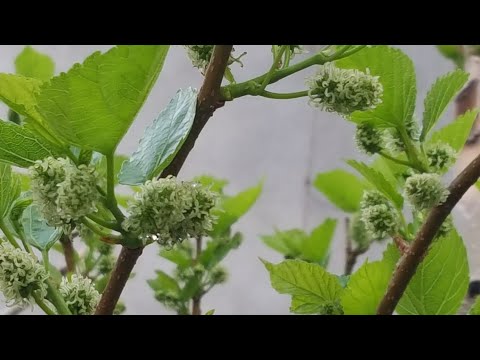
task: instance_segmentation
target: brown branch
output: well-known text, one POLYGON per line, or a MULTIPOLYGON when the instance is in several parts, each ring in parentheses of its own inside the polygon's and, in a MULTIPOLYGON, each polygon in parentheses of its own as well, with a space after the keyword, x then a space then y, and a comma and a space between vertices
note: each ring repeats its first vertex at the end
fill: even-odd
MULTIPOLYGON (((201 294, 197 294, 193 297, 192 302, 192 315, 201 315, 201 300, 202 296, 201 294)), ((192 265, 196 265, 199 259, 202 249, 202 238, 197 236, 196 241, 196 252, 195 257, 192 265)))
POLYGON ((66 263, 66 268, 68 273, 74 273, 75 271, 75 251, 73 247, 73 243, 69 235, 65 234, 63 234, 60 239, 60 242, 62 246, 65 259, 66 263))
MULTIPOLYGON (((165 177, 169 175, 177 176, 188 155, 193 148, 196 140, 208 120, 213 114, 215 110, 224 104, 219 102, 221 85, 233 45, 216 45, 214 49, 213 54, 206 72, 204 81, 197 98, 197 109, 191 130, 184 144, 168 167, 162 172, 161 177, 165 177)), ((110 315, 112 314, 132 270, 143 249, 131 249, 123 247, 105 290, 103 293, 95 314, 98 315, 110 315)))
POLYGON ((450 193, 446 201, 442 204, 432 209, 418 233, 409 250, 400 260, 395 270, 386 293, 383 298, 377 310, 377 315, 388 315, 392 314, 412 278, 415 273, 418 266, 421 262, 441 225, 468 189, 477 181, 480 176, 480 154, 461 172, 449 186, 450 193))

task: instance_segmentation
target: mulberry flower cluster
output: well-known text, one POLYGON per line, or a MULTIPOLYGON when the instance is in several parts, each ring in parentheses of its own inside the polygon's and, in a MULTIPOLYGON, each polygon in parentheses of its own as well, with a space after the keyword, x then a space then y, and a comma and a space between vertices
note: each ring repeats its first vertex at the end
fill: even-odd
POLYGON ((76 220, 97 210, 95 204, 98 199, 98 193, 96 189, 97 175, 94 167, 85 165, 76 166, 70 159, 49 157, 43 160, 39 160, 29 169, 32 180, 31 185, 34 200, 39 206, 44 217, 51 226, 61 226, 69 223, 73 220, 76 220))
POLYGON ((43 266, 36 261, 30 254, 20 249, 14 247, 10 244, 6 242, 0 242, 0 288, 5 298, 8 305, 23 305, 34 302, 33 293, 35 290, 40 298, 44 298, 47 294, 47 284, 48 274, 43 266))
POLYGON ((383 148, 383 140, 381 132, 368 123, 362 123, 358 125, 356 130, 355 139, 358 149, 362 152, 368 155, 372 155, 380 152, 383 148))
POLYGON ((178 181, 174 176, 163 179, 147 181, 142 187, 141 191, 137 194, 135 200, 129 207, 129 217, 123 222, 123 229, 137 236, 143 241, 150 239, 154 240, 165 246, 169 247, 190 237, 205 236, 212 228, 215 218, 211 211, 215 206, 218 195, 197 183, 185 182, 178 181))
POLYGON ((93 314, 100 300, 100 295, 91 280, 78 275, 72 275, 70 279, 63 278, 59 288, 59 290, 69 309, 73 315, 89 315, 93 314))
MULTIPOLYGON (((204 74, 207 67, 213 54, 214 46, 216 45, 183 45, 187 51, 187 55, 191 61, 193 66, 201 70, 202 74, 204 74)), ((241 56, 237 58, 230 56, 228 63, 230 65, 235 62, 240 62, 239 60, 241 56)))
POLYGON ((346 116, 355 111, 364 111, 374 108, 382 102, 383 88, 378 76, 371 76, 368 69, 364 72, 354 69, 342 69, 338 68, 331 62, 319 67, 317 74, 307 80, 307 85, 309 89, 310 104, 323 110, 329 112, 336 112, 342 115, 346 116))
POLYGON ((397 213, 393 206, 383 195, 376 191, 368 191, 365 192, 361 202, 361 219, 364 224, 366 232, 372 240, 383 240, 386 236, 394 234, 398 228, 397 213))
POLYGON ((416 210, 424 210, 432 208, 444 202, 448 196, 449 192, 442 183, 441 178, 438 174, 433 174, 426 173, 422 174, 416 174, 408 178, 405 183, 405 193, 407 198, 416 210))
POLYGON ((426 150, 426 154, 428 161, 429 166, 431 170, 437 173, 442 173, 446 172, 451 165, 455 162, 457 155, 455 151, 451 146, 447 144, 443 144, 439 143, 434 145, 430 147, 426 150))

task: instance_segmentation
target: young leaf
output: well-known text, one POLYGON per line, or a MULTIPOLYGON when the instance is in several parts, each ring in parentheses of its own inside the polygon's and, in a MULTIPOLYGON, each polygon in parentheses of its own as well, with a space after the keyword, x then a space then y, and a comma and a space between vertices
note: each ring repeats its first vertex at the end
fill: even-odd
POLYGON ((54 75, 55 65, 52 59, 47 55, 41 53, 37 51, 30 46, 26 46, 23 50, 17 57, 15 61, 16 73, 22 75, 26 77, 33 78, 43 81, 47 81, 54 75))
POLYGON ((34 247, 41 251, 48 251, 60 238, 63 232, 61 228, 57 228, 50 227, 42 217, 40 212, 36 205, 31 205, 23 212, 22 219, 22 224, 26 240, 34 247))
POLYGON ((331 241, 332 241, 336 226, 337 221, 333 219, 326 219, 322 224, 315 228, 309 236, 305 240, 302 245, 302 258, 309 261, 318 263, 324 261, 327 257, 329 253, 331 241))
POLYGON ((393 271, 393 269, 388 261, 378 261, 374 262, 365 262, 355 273, 351 275, 346 289, 342 297, 342 306, 346 315, 375 315, 378 306, 385 293, 393 271))
POLYGON ((229 184, 228 180, 224 179, 215 178, 215 177, 207 175, 202 175, 194 178, 192 181, 197 182, 213 191, 218 193, 223 194, 223 190, 225 186, 229 184))
POLYGON ((410 282, 396 309, 399 314, 445 315, 450 314, 455 314, 461 305, 468 288, 469 280, 469 274, 467 256, 465 247, 461 238, 456 231, 451 231, 446 237, 434 242, 427 255, 418 268, 414 276, 410 282))
POLYGON ((384 90, 382 99, 382 103, 372 110, 366 111, 357 111, 350 115, 351 120, 358 123, 366 121, 381 127, 398 127, 403 125, 406 121, 411 119, 414 111, 416 98, 416 82, 414 66, 410 58, 400 50, 385 46, 373 46, 361 50, 354 54, 343 59, 336 61, 336 66, 343 68, 353 68, 364 72, 368 69, 371 75, 378 76, 384 90))
POLYGON ((191 88, 178 90, 176 95, 154 121, 152 125, 146 129, 144 136, 141 140, 139 146, 127 162, 124 162, 119 175, 119 183, 127 185, 139 185, 157 175, 170 164, 176 154, 180 149, 190 131, 195 116, 197 96, 197 90, 191 88))
POLYGON ((336 313, 340 312, 339 302, 343 289, 339 282, 337 277, 324 270, 321 266, 314 264, 298 260, 287 260, 281 263, 275 265, 263 260, 262 261, 269 272, 272 286, 276 291, 282 294, 289 294, 293 296, 292 301, 291 311, 304 314, 307 313, 321 313, 329 308, 335 310, 336 313))
POLYGON ((222 210, 217 213, 218 219, 211 234, 213 236, 219 236, 223 234, 253 206, 260 195, 263 187, 263 180, 257 185, 247 189, 233 196, 224 198, 220 206, 222 210))
POLYGON ((182 268, 185 268, 191 266, 192 262, 192 258, 190 254, 183 248, 178 246, 174 248, 169 250, 165 249, 160 250, 160 256, 172 262, 182 268))
POLYGON ((0 220, 5 219, 9 214, 11 208, 16 199, 20 196, 21 188, 20 181, 17 175, 13 173, 10 165, 0 163, 0 220))
POLYGON ((156 272, 157 276, 155 279, 147 280, 148 285, 155 291, 172 292, 177 295, 180 291, 178 284, 175 279, 174 279, 163 271, 157 270, 156 272))
POLYGON ((215 309, 212 309, 208 311, 204 314, 207 315, 214 315, 215 311, 215 309))
POLYGON ((468 73, 462 70, 458 69, 437 79, 435 83, 433 84, 424 101, 423 126, 420 138, 420 141, 423 141, 428 133, 435 125, 451 100, 464 85, 468 79, 468 73))
POLYGON ((317 190, 321 192, 336 206, 340 209, 348 213, 353 213, 359 210, 359 206, 365 187, 364 183, 356 176, 343 170, 334 170, 332 171, 318 174, 315 179, 313 184, 317 190))
POLYGON ((26 192, 21 194, 14 202, 10 211, 9 218, 10 223, 12 227, 17 235, 24 234, 22 222, 22 217, 24 212, 32 203, 31 193, 26 192))
POLYGON ((288 257, 293 258, 297 258, 301 257, 302 253, 303 244, 309 236, 305 232, 299 229, 290 229, 292 230, 280 231, 276 230, 273 235, 269 235, 261 236, 262 241, 268 246, 273 249, 288 257))
POLYGON ((471 110, 473 111, 468 111, 464 114, 459 116, 456 120, 435 132, 432 135, 428 141, 429 144, 440 143, 445 143, 451 146, 454 150, 459 151, 463 148, 468 137, 478 112, 478 110, 471 110))
POLYGON ((54 156, 58 155, 58 151, 49 143, 45 140, 36 136, 28 129, 10 122, 0 121, 0 162, 8 163, 20 167, 25 168, 31 166, 36 160, 40 160, 49 156, 54 156))
POLYGON ((388 182, 382 174, 374 169, 369 167, 365 164, 354 160, 348 160, 347 163, 354 168, 368 180, 376 189, 382 193, 395 204, 398 209, 401 209, 403 206, 403 198, 395 189, 393 185, 388 182))
POLYGON ((103 154, 109 154, 114 151, 133 121, 148 95, 162 68, 169 46, 163 45, 122 45, 113 48, 104 54, 97 52, 90 56, 81 64, 76 64, 67 72, 53 78, 48 82, 43 84, 37 98, 39 111, 47 121, 51 129, 60 137, 72 144, 80 147, 97 151, 103 154))
POLYGON ((198 260, 207 270, 211 269, 221 262, 230 251, 239 247, 241 243, 242 237, 240 233, 236 233, 232 238, 214 238, 210 240, 204 250, 202 251, 198 260))

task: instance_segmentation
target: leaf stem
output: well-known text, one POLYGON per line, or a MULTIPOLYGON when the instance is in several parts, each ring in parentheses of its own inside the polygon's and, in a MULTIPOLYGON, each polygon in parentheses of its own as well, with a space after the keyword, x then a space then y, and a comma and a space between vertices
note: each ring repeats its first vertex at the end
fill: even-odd
MULTIPOLYGON (((202 294, 201 289, 200 289, 197 294, 194 295, 192 299, 192 315, 201 315, 201 302, 202 294)), ((197 237, 196 240, 196 250, 195 257, 193 260, 193 266, 196 265, 199 260, 202 250, 202 237, 197 237)))
POLYGON ((42 256, 43 264, 47 272, 50 272, 50 265, 48 251, 46 250, 42 250, 41 252, 42 256))
POLYGON ((118 225, 117 222, 114 222, 102 219, 101 218, 91 214, 86 216, 89 219, 102 226, 102 227, 116 231, 121 231, 121 229, 118 225))
MULTIPOLYGON (((415 165, 410 162, 395 158, 383 152, 379 152, 380 155, 385 158, 389 160, 398 164, 407 166, 408 167, 412 167, 416 168, 415 165)), ((418 169, 416 170, 420 170, 422 169, 418 169)))
POLYGON ((287 49, 288 45, 282 45, 275 57, 271 67, 267 74, 266 74, 261 86, 259 90, 260 92, 264 90, 269 84, 272 77, 276 71, 277 71, 283 55, 287 49))
POLYGON ((4 234, 7 239, 11 244, 13 246, 16 248, 20 248, 12 233, 11 233, 3 219, 1 220, 0 221, 0 228, 4 234))
POLYGON ((48 315, 57 315, 44 301, 38 294, 35 290, 32 295, 35 300, 36 304, 48 315))
POLYGON ((48 299, 56 308, 59 314, 64 315, 71 315, 71 313, 62 296, 58 290, 56 284, 50 279, 48 279, 47 282, 48 287, 47 290, 47 295, 48 299))
POLYGON ((264 90, 259 95, 263 97, 274 99, 293 99, 307 96, 309 95, 309 91, 308 90, 290 93, 277 93, 271 92, 264 90))

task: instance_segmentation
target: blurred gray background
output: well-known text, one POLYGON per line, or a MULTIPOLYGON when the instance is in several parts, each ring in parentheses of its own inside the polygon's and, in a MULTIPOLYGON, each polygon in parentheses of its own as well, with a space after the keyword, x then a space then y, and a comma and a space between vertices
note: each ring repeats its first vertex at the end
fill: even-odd
MULTIPOLYGON (((329 270, 335 273, 342 273, 344 265, 345 234, 343 224, 344 215, 338 211, 309 184, 318 172, 347 167, 342 160, 360 156, 355 150, 353 140, 354 126, 335 115, 324 113, 309 107, 305 98, 293 100, 272 100, 263 98, 245 97, 235 101, 218 110, 203 131, 179 176, 185 180, 201 174, 210 174, 231 181, 225 192, 233 194, 264 179, 264 190, 259 200, 249 213, 236 224, 235 229, 244 233, 243 245, 227 257, 225 263, 229 270, 229 281, 206 295, 202 302, 202 310, 215 309, 216 314, 289 314, 289 297, 277 294, 270 286, 268 275, 258 257, 274 262, 280 261, 282 257, 260 242, 259 235, 271 233, 275 227, 279 229, 302 228, 309 231, 328 217, 340 218, 334 239, 329 270)), ((128 155, 134 151, 146 128, 174 95, 177 89, 188 86, 199 87, 202 80, 200 73, 192 67, 182 47, 172 46, 161 75, 139 115, 118 149, 120 153, 128 155)), ((158 246, 152 245, 147 248, 135 268, 136 275, 127 285, 122 298, 126 304, 128 314, 170 314, 153 297, 153 293, 144 281, 154 276, 155 268, 169 269, 164 260, 157 256, 158 246)), ((423 98, 436 77, 451 70, 454 66, 438 54, 433 45, 400 45, 401 49, 412 58, 416 68, 418 89, 417 114, 421 115, 423 108, 423 98)), ((236 54, 248 53, 242 60, 245 67, 231 66, 238 82, 266 72, 271 64, 270 46, 253 45, 249 46, 235 46, 236 54)), ((88 55, 97 50, 108 50, 111 45, 38 45, 33 47, 49 55, 56 61, 56 73, 67 70, 76 62, 80 62, 88 55)), ((0 50, 0 72, 14 72, 14 59, 24 46, 1 45, 0 50)), ((313 69, 287 79, 273 87, 274 91, 296 91, 304 89, 305 78, 313 69)), ((361 258, 375 259, 381 252, 381 247, 376 247, 361 258)), ((451 120, 451 108, 445 115, 443 121, 451 120)), ((305 47, 311 52, 319 48, 314 45, 305 47)), ((4 119, 7 113, 3 107, 0 114, 4 119)))

